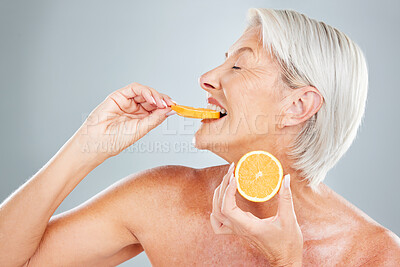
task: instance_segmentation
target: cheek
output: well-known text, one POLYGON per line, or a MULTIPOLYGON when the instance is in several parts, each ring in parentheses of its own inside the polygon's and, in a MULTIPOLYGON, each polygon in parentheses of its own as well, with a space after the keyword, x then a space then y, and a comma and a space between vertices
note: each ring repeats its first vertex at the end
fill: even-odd
POLYGON ((255 68, 244 69, 236 71, 228 71, 221 80, 222 84, 226 91, 225 93, 229 107, 236 112, 244 113, 247 117, 254 113, 259 114, 269 114, 274 112, 276 105, 278 101, 277 96, 277 90, 279 90, 277 85, 278 73, 276 72, 269 72, 265 70, 267 68, 255 68))
POLYGON ((273 106, 276 101, 275 97, 274 90, 276 90, 268 80, 254 77, 250 77, 245 75, 239 75, 243 77, 236 79, 235 87, 235 91, 234 98, 235 102, 239 101, 241 107, 245 108, 247 110, 256 111, 264 113, 270 110, 273 106))

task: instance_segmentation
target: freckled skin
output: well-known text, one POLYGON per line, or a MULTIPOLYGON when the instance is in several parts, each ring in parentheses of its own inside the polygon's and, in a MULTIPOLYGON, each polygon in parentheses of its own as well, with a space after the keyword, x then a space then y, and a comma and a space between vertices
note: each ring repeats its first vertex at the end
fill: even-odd
MULTIPOLYGON (((242 238, 234 235, 218 235, 213 232, 210 222, 213 194, 229 168, 226 164, 202 169, 196 169, 180 166, 165 166, 141 172, 124 179, 73 210, 52 218, 46 226, 38 248, 25 266, 115 266, 135 256, 144 250, 154 266, 269 266, 268 261, 258 249, 242 238)), ((323 184, 319 185, 316 193, 307 186, 301 174, 292 168, 293 162, 287 157, 288 147, 302 127, 302 122, 292 121, 291 127, 277 127, 277 121, 285 111, 288 103, 295 103, 296 91, 281 87, 279 69, 276 63, 262 47, 257 29, 250 29, 230 49, 227 60, 221 65, 200 77, 200 86, 222 104, 229 114, 218 121, 203 124, 195 135, 196 146, 200 149, 207 149, 229 162, 237 162, 242 155, 252 150, 266 150, 276 156, 282 164, 285 174, 289 173, 291 177, 291 187, 295 214, 303 235, 303 266, 400 266, 400 243, 398 237, 374 221, 361 211, 323 184), (243 47, 250 47, 253 52, 247 50, 240 53, 234 52, 243 47), (241 66, 240 70, 231 66, 241 66), (246 127, 245 122, 250 123, 250 127, 246 127)), ((273 217, 277 211, 277 196, 264 203, 249 202, 236 191, 236 201, 239 208, 261 218, 273 217)), ((77 155, 67 155, 69 160, 77 155)))
MULTIPOLYGON (((179 166, 167 166, 151 170, 146 176, 133 176, 126 185, 124 190, 136 193, 135 200, 129 201, 125 199, 124 204, 131 203, 126 208, 127 215, 131 207, 135 214, 146 214, 139 218, 132 216, 130 227, 145 250, 152 264, 156 266, 189 266, 193 265, 210 266, 268 266, 268 262, 259 251, 245 240, 239 237, 231 235, 215 235, 208 220, 212 209, 212 198, 214 189, 220 184, 223 176, 228 171, 228 165, 222 165, 203 169, 195 169, 179 166)), ((292 188, 295 212, 303 234, 304 243, 303 262, 304 266, 358 266, 385 250, 393 241, 388 230, 380 226, 361 211, 335 193, 325 185, 320 185, 320 193, 314 193, 302 183, 297 181, 292 183, 292 188)), ((238 206, 245 211, 249 211, 261 218, 269 217, 276 213, 276 198, 264 203, 253 203, 246 200, 236 193, 238 206)))
MULTIPOLYGON (((230 162, 235 162, 248 151, 262 149, 271 152, 279 158, 284 168, 284 173, 290 173, 292 178, 291 185, 296 216, 303 234, 304 244, 303 262, 304 266, 363 265, 381 256, 378 262, 389 265, 394 261, 389 255, 395 251, 400 251, 398 238, 323 184, 318 185, 318 194, 309 188, 300 173, 292 168, 293 162, 287 156, 287 148, 302 126, 301 122, 287 129, 276 128, 276 117, 282 114, 283 106, 286 100, 292 97, 292 90, 281 87, 279 67, 262 46, 259 29, 255 28, 246 32, 229 50, 227 60, 221 65, 203 75, 200 79, 200 85, 211 96, 217 99, 228 112, 228 116, 214 123, 203 123, 195 136, 196 147, 209 150, 230 162), (250 47, 240 53, 234 53, 243 47, 250 47), (251 123, 249 127, 245 126, 246 121, 251 123), (251 128, 252 123, 258 127, 251 128), (231 67, 239 66, 240 70, 231 67)), ((209 216, 212 209, 212 198, 214 189, 218 186, 227 170, 228 166, 218 166, 200 170, 178 167, 173 167, 171 180, 163 180, 176 184, 178 194, 168 194, 176 201, 171 206, 177 212, 171 215, 175 220, 163 222, 159 233, 149 229, 146 234, 137 236, 141 243, 145 245, 147 254, 155 265, 172 265, 176 263, 189 266, 196 263, 245 266, 265 266, 269 264, 257 249, 237 236, 222 236, 214 234, 209 223, 209 216), (163 232, 169 232, 168 236, 179 237, 179 241, 172 242, 174 250, 160 256, 160 251, 170 247, 170 241, 156 241, 163 232), (197 249, 187 249, 195 244, 197 249), (170 259, 170 254, 179 256, 170 259), (182 174, 178 176, 175 171, 182 174)), ((239 208, 251 212, 259 218, 275 216, 277 209, 276 197, 265 203, 253 203, 246 200, 237 192, 236 199, 239 208)))

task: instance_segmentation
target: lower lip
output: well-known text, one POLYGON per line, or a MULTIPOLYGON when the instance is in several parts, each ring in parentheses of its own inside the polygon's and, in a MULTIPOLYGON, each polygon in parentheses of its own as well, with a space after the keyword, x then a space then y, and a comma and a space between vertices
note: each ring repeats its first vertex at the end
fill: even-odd
POLYGON ((201 122, 204 123, 211 123, 219 121, 228 116, 229 115, 226 115, 218 119, 202 119, 201 122))

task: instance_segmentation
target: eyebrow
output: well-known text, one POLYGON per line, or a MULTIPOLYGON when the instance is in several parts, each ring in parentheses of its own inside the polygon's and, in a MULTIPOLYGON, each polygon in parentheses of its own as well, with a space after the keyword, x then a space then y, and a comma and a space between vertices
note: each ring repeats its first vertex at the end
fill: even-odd
MULTIPOLYGON (((242 47, 237 50, 231 53, 231 55, 242 53, 244 51, 249 51, 253 53, 254 55, 254 52, 252 48, 248 47, 242 47)), ((229 54, 228 53, 227 51, 225 54, 225 58, 227 59, 229 54)))

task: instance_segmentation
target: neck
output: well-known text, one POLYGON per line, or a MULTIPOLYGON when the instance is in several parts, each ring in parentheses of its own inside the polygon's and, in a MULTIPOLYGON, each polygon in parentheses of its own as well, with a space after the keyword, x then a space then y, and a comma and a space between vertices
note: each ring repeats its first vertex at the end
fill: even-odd
MULTIPOLYGON (((291 188, 294 205, 295 212, 298 218, 303 216, 308 209, 304 205, 304 204, 316 202, 308 200, 316 197, 316 193, 309 187, 303 177, 296 171, 293 170, 288 172, 286 170, 285 174, 290 174, 291 178, 291 188)), ((260 218, 266 218, 271 217, 276 215, 278 207, 279 194, 278 194, 268 201, 264 202, 253 202, 249 201, 242 196, 237 192, 236 195, 236 200, 238 207, 245 211, 251 212, 256 216, 260 218)))
MULTIPOLYGON (((252 140, 242 144, 228 147, 228 149, 221 149, 226 153, 215 153, 230 163, 234 162, 236 164, 244 154, 251 151, 258 150, 262 150, 267 151, 274 155, 281 162, 283 169, 283 175, 290 174, 291 178, 291 188, 296 216, 300 219, 310 213, 311 208, 318 203, 320 195, 312 190, 307 184, 307 181, 300 171, 295 170, 292 166, 294 165, 294 161, 288 157, 288 150, 284 149, 284 148, 288 147, 291 142, 290 138, 284 138, 282 137, 272 142, 270 140, 252 140)), ((265 202, 250 202, 244 198, 237 192, 236 196, 237 204, 242 210, 251 212, 256 216, 260 218, 265 218, 275 216, 278 208, 278 195, 265 202)))

